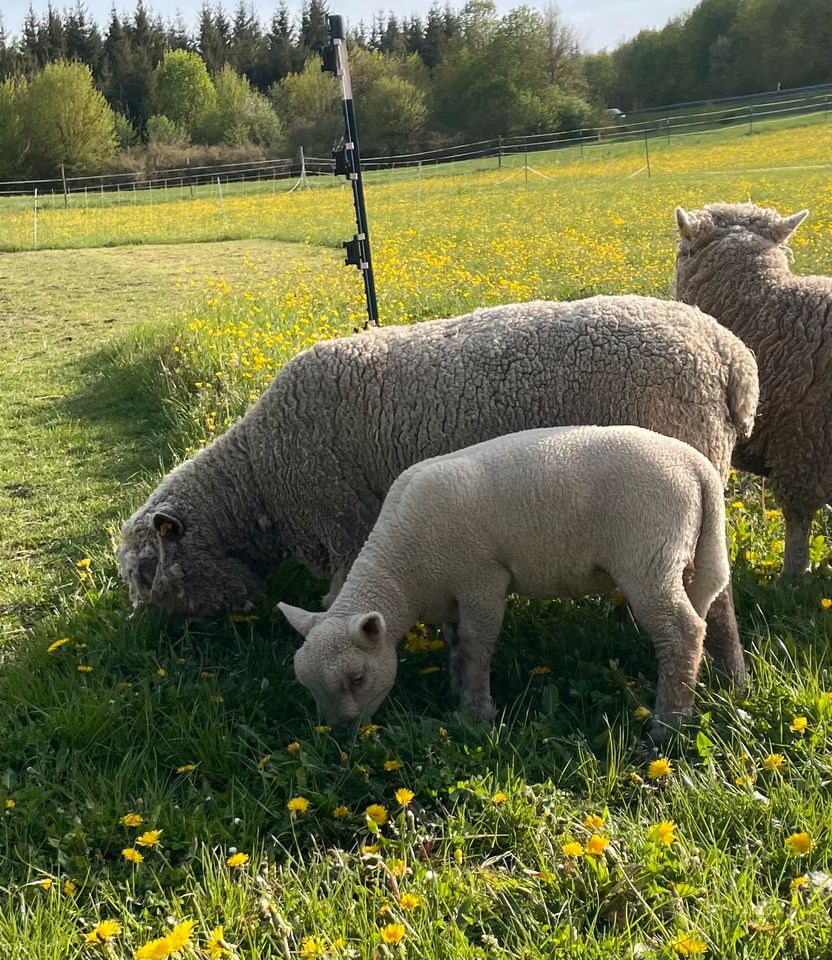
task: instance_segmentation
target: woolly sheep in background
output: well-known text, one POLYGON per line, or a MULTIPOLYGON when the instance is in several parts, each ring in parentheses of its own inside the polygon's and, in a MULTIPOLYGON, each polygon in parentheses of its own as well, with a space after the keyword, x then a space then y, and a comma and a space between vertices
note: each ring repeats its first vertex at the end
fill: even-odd
POLYGON ((397 673, 396 643, 418 621, 453 623, 450 669, 452 684, 466 710, 479 719, 490 720, 496 712, 490 691, 490 664, 503 620, 507 592, 543 598, 624 590, 636 620, 649 632, 656 648, 659 677, 652 735, 659 740, 692 712, 705 634, 705 614, 730 577, 722 479, 704 456, 681 441, 633 426, 535 429, 501 437, 410 467, 392 485, 375 525, 335 601, 326 613, 312 613, 280 603, 281 612, 306 639, 294 658, 297 678, 312 692, 326 723, 352 723, 373 713, 391 690, 397 673))
MULTIPOLYGON (((753 357, 737 338, 697 309, 673 302, 635 296, 598 297, 571 303, 534 302, 483 309, 463 317, 380 329, 315 345, 289 361, 246 415, 206 448, 171 472, 124 526, 118 560, 135 606, 150 602, 180 616, 212 616, 246 609, 263 594, 263 578, 290 556, 332 579, 333 598, 376 520, 387 490, 401 472, 416 462, 504 434, 541 426, 631 423, 683 439, 707 456, 725 481, 735 440, 749 435, 757 403, 757 373, 753 357)), ((709 619, 708 648, 719 676, 741 683, 746 675, 729 588, 714 604, 709 619)))
POLYGON ((774 210, 746 204, 713 204, 696 211, 675 210, 680 236, 676 261, 676 297, 705 310, 740 337, 755 354, 759 370, 761 397, 753 436, 737 446, 733 460, 737 467, 769 478, 786 523, 783 574, 790 577, 807 571, 810 526, 815 512, 832 499, 832 277, 793 275, 789 268, 787 241, 809 212, 804 210, 784 219, 774 210))

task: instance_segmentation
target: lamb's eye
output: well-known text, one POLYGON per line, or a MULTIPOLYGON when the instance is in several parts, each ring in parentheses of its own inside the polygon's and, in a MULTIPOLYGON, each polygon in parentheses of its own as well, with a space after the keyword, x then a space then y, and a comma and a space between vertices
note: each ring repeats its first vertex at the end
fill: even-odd
POLYGON ((351 690, 356 690, 363 684, 365 677, 363 672, 356 672, 349 675, 349 685, 351 690))

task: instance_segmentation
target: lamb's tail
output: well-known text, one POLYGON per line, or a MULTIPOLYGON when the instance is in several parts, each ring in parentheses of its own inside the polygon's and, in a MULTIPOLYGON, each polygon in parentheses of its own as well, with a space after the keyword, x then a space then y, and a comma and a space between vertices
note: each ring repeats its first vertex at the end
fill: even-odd
POLYGON ((699 472, 701 515, 700 530, 695 548, 693 577, 688 586, 689 597, 700 616, 704 616, 712 602, 728 583, 730 578, 730 565, 726 543, 724 494, 721 480, 712 465, 705 463, 704 458, 699 472))
POLYGON ((759 385, 757 365, 752 353, 740 340, 731 334, 734 341, 729 362, 729 375, 727 389, 727 399, 731 420, 735 427, 738 440, 746 440, 752 433, 759 396, 759 385))

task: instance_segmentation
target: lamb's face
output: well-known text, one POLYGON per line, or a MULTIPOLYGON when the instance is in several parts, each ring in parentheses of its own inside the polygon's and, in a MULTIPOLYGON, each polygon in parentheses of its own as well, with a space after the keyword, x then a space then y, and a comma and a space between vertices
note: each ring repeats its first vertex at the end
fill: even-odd
POLYGON ((334 725, 352 724, 373 714, 387 696, 394 684, 397 670, 396 646, 388 641, 383 617, 377 612, 337 617, 326 613, 311 613, 280 603, 279 608, 291 623, 307 639, 295 655, 294 666, 297 678, 314 696, 320 713, 327 723, 334 725))
POLYGON ((263 592, 263 582, 245 563, 217 548, 198 521, 192 518, 185 520, 181 512, 167 504, 139 512, 124 525, 122 532, 123 541, 118 553, 120 574, 127 584, 134 608, 151 603, 176 616, 210 618, 251 610, 263 592))
POLYGON ((716 240, 731 236, 760 244, 777 246, 785 243, 809 213, 806 209, 787 217, 781 217, 775 209, 758 207, 751 203, 739 204, 711 204, 699 210, 689 211, 677 207, 675 212, 679 235, 678 254, 680 258, 694 253, 716 240))

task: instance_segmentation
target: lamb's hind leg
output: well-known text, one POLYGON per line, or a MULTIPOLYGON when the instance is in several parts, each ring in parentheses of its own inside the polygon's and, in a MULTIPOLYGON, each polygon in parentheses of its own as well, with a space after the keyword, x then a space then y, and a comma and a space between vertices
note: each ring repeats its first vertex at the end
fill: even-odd
POLYGON ((490 667, 494 648, 499 635, 505 610, 505 597, 510 578, 506 571, 501 571, 479 580, 475 588, 465 596, 458 598, 459 620, 455 633, 455 642, 451 649, 451 672, 452 684, 459 696, 462 708, 479 719, 488 720, 493 718, 495 709, 490 690, 490 667))
POLYGON ((705 633, 705 622, 696 612, 682 586, 680 578, 678 583, 657 594, 647 594, 627 589, 628 599, 636 619, 650 634, 655 646, 658 663, 658 685, 652 732, 654 740, 663 739, 693 712, 695 690, 702 659, 705 633))
POLYGON ((706 617, 707 627, 705 638, 705 646, 712 662, 711 667, 714 678, 721 687, 733 685, 741 690, 748 682, 743 649, 740 641, 733 600, 732 587, 730 581, 725 588, 713 601, 706 617))

